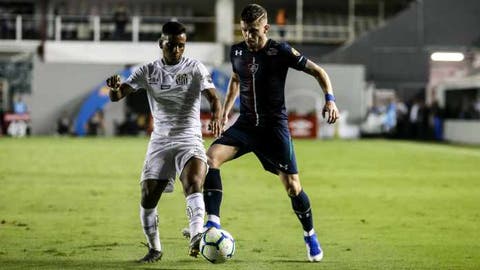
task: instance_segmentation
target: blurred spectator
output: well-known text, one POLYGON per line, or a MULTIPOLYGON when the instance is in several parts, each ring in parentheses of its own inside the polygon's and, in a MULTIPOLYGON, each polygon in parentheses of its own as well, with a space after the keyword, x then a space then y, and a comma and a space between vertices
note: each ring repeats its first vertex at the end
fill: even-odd
POLYGON ((144 135, 146 134, 148 127, 148 116, 145 114, 139 114, 136 122, 139 132, 143 134, 144 135))
POLYGON ((1 7, 0 8, 0 39, 7 39, 8 37, 8 32, 9 28, 8 23, 8 16, 7 13, 9 12, 1 7))
POLYGON ((138 125, 137 124, 136 114, 129 112, 127 112, 125 119, 126 120, 122 123, 117 125, 117 132, 115 132, 119 135, 138 135, 139 129, 138 125))
POLYGON ((66 111, 63 111, 61 115, 57 120, 57 134, 62 136, 64 135, 68 135, 70 134, 71 122, 69 117, 66 111))
POLYGON ((395 100, 391 99, 387 105, 386 110, 386 112, 384 124, 384 132, 388 133, 392 133, 394 130, 397 124, 397 116, 396 112, 397 112, 395 100))
POLYGON ((409 115, 409 130, 410 132, 409 137, 412 139, 418 139, 421 137, 422 121, 423 115, 422 106, 422 101, 419 99, 415 99, 412 104, 410 108, 409 115))
POLYGON ((438 140, 442 140, 443 138, 443 111, 440 107, 437 101, 433 101, 431 105, 429 111, 429 128, 430 132, 428 133, 432 134, 432 139, 438 140))
POLYGON ((21 96, 18 96, 16 101, 14 101, 13 108, 13 112, 16 114, 24 114, 28 112, 28 109, 26 103, 23 101, 21 96))
POLYGON ((474 118, 479 119, 480 119, 480 95, 478 98, 477 96, 476 102, 474 104, 474 109, 476 117, 474 118))
POLYGON ((285 36, 286 30, 285 31, 285 26, 287 22, 287 18, 286 11, 284 8, 281 8, 277 10, 276 19, 275 21, 278 28, 280 39, 283 40, 285 36))
POLYGON ((397 120, 396 133, 396 137, 399 138, 406 138, 408 133, 407 131, 408 127, 408 108, 404 102, 402 100, 397 98, 396 103, 396 114, 397 120))
POLYGON ((27 134, 28 129, 28 125, 25 121, 21 120, 15 120, 9 123, 7 130, 7 134, 13 137, 25 137, 27 134))
POLYGON ((92 136, 103 135, 104 133, 104 126, 103 111, 99 110, 95 112, 95 113, 89 120, 87 124, 87 135, 92 136))
POLYGON ((117 40, 121 40, 125 39, 125 34, 126 24, 128 23, 129 19, 127 11, 127 9, 124 3, 120 3, 116 8, 114 12, 114 20, 115 28, 113 36, 113 39, 117 40))

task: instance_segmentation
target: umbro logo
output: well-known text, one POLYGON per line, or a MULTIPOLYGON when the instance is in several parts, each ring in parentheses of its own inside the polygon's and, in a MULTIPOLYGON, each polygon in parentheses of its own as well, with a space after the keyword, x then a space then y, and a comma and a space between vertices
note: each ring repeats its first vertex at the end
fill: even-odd
POLYGON ((147 83, 150 84, 157 84, 159 82, 158 78, 154 77, 148 77, 147 79, 147 83))

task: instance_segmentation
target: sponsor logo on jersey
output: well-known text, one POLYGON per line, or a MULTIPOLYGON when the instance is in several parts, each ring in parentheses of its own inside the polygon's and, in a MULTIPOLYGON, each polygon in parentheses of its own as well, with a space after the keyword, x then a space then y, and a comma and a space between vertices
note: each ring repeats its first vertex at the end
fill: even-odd
POLYGON ((235 50, 235 56, 242 56, 243 52, 242 50, 235 50))
POLYGON ((296 56, 300 56, 300 54, 297 50, 292 47, 291 50, 292 53, 296 56))
POLYGON ((175 80, 178 86, 179 85, 184 85, 188 84, 188 75, 186 74, 178 74, 177 76, 176 74, 175 80))

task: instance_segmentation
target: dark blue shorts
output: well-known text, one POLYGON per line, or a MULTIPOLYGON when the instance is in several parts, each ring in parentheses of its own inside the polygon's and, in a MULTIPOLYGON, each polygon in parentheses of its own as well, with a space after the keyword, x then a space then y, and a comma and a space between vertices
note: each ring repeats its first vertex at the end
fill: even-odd
POLYGON ((295 155, 293 145, 288 127, 285 125, 279 125, 275 127, 253 127, 238 121, 224 132, 221 137, 214 141, 213 144, 222 144, 240 148, 234 158, 237 158, 249 152, 253 152, 261 162, 265 170, 275 174, 279 174, 279 171, 289 174, 296 174, 298 173, 295 155))

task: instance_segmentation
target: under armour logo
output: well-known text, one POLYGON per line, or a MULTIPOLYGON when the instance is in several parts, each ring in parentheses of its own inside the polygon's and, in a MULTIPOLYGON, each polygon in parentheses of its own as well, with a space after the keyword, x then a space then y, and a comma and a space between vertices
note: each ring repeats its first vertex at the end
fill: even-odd
POLYGON ((243 51, 241 50, 235 50, 235 56, 239 56, 238 55, 242 56, 243 51))
POLYGON ((285 165, 279 164, 278 165, 281 169, 288 170, 288 164, 283 164, 285 165))

